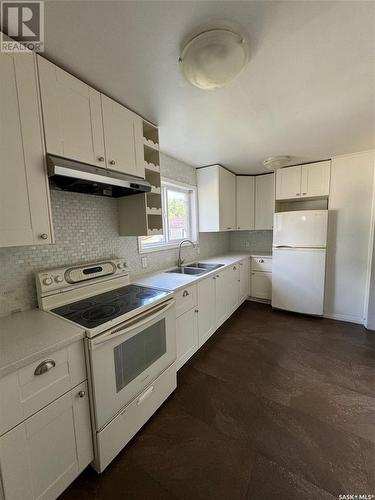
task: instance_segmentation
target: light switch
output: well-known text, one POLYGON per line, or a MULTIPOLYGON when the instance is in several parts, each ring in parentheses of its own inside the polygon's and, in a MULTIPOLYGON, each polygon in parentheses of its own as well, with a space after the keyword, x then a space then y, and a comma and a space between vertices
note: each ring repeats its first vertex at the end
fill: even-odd
POLYGON ((142 256, 141 261, 142 268, 145 268, 143 269, 147 268, 147 257, 143 257, 142 256))

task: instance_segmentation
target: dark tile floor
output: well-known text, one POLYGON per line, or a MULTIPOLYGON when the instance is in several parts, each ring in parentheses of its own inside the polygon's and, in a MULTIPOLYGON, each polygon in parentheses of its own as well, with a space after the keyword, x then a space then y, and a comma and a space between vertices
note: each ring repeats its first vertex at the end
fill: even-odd
POLYGON ((263 304, 245 303, 178 373, 178 388, 125 449, 100 476, 88 467, 60 499, 101 500, 198 500, 264 500, 278 499, 319 500, 338 498, 339 494, 375 494, 375 361, 375 335, 356 325, 275 311, 263 304))

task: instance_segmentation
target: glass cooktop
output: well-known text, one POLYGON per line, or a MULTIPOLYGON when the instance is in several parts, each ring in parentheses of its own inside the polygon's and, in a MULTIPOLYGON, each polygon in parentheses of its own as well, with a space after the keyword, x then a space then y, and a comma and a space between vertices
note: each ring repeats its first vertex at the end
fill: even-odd
POLYGON ((170 292, 134 285, 128 285, 110 291, 56 308, 51 311, 86 328, 93 328, 145 305, 149 304, 167 295, 170 292))

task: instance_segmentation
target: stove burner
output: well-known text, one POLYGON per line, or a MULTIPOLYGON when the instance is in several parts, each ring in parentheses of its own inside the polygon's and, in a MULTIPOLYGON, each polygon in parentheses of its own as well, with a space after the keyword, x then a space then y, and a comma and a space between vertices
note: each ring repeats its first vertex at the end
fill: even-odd
POLYGON ((93 305, 93 302, 85 301, 78 301, 80 302, 76 302, 69 305, 69 309, 72 311, 78 311, 89 308, 90 307, 93 305))
POLYGON ((112 305, 108 304, 108 305, 97 306, 82 313, 82 315, 86 320, 91 321, 103 320, 111 317, 118 314, 120 310, 119 306, 114 304, 112 305))

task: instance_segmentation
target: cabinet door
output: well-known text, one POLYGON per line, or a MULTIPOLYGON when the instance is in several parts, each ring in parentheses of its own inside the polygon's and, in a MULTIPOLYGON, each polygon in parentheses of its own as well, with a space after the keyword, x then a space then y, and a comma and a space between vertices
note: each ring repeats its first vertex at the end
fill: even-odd
POLYGON ((126 108, 106 96, 101 95, 102 104, 105 146, 108 168, 128 174, 133 175, 137 175, 137 166, 135 142, 135 133, 134 129, 135 115, 126 108))
POLYGON ((240 288, 240 275, 239 264, 235 264, 229 268, 228 283, 227 293, 228 307, 228 312, 229 316, 234 313, 237 308, 239 304, 240 288))
POLYGON ((14 500, 55 499, 93 459, 92 443, 87 392, 87 384, 83 383, 73 391, 66 394, 0 438, 0 459, 5 496, 7 500, 14 500))
POLYGON ((105 167, 105 157, 103 131, 100 97, 100 93, 93 89, 83 82, 38 55, 38 63, 45 135, 47 152, 63 156, 94 165, 105 167))
POLYGON ((197 309, 193 308, 183 314, 176 319, 176 338, 177 360, 177 369, 181 368, 191 356, 195 353, 198 348, 198 338, 197 315, 197 309))
POLYGON ((215 321, 215 313, 216 309, 215 302, 215 277, 210 277, 197 283, 198 305, 198 324, 199 346, 200 347, 204 344, 209 337, 214 333, 216 324, 215 321))
POLYGON ((220 230, 235 230, 235 219, 236 205, 235 200, 236 180, 235 175, 220 166, 219 175, 219 204, 220 230))
POLYGON ((253 230, 255 221, 255 177, 251 176, 236 176, 236 222, 238 230, 253 230))
POLYGON ((145 178, 144 152, 143 141, 143 122, 142 118, 135 114, 133 115, 134 121, 134 134, 135 146, 136 168, 136 173, 133 175, 137 175, 138 177, 145 178))
POLYGON ((302 166, 301 195, 302 197, 329 196, 330 174, 330 161, 314 163, 302 166))
POLYGON ((215 328, 217 328, 226 320, 229 315, 228 289, 230 273, 230 269, 227 268, 219 273, 215 276, 215 305, 216 303, 215 312, 215 321, 216 325, 215 328))
POLYGON ((272 292, 272 273, 256 272, 251 272, 251 296, 255 298, 260 298, 264 299, 271 300, 272 292))
POLYGON ((301 166, 292 166, 294 167, 281 168, 276 171, 276 200, 290 199, 297 198, 301 196, 301 166))
POLYGON ((1 137, 0 141, 1 153, 0 212, 0 247, 37 244, 52 243, 52 225, 47 175, 45 170, 42 131, 38 95, 35 55, 31 53, 21 54, 0 53, 1 90, 0 95, 1 137))
POLYGON ((255 230, 271 230, 273 227, 274 201, 274 174, 268 174, 266 175, 256 176, 255 185, 255 230))
POLYGON ((247 298, 249 296, 250 274, 250 261, 249 259, 245 259, 239 263, 240 277, 240 283, 239 302, 240 304, 244 302, 247 298))

